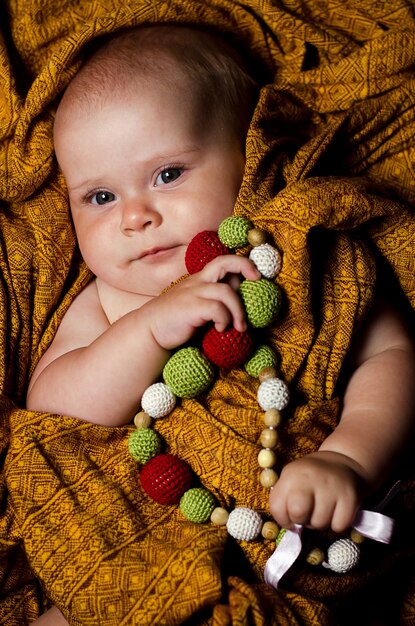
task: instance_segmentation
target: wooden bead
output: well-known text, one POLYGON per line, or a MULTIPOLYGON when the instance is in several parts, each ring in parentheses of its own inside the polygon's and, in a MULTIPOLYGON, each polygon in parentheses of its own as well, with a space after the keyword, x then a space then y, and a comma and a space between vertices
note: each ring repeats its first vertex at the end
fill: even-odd
POLYGON ((274 469, 270 468, 267 468, 263 469, 260 475, 260 482, 263 487, 268 489, 273 487, 276 483, 278 479, 278 475, 274 469))
POLYGON ((270 449, 266 448, 260 451, 258 455, 258 463, 261 468, 272 468, 276 462, 276 455, 274 451, 270 449))
POLYGON ((210 518, 211 522, 218 526, 222 526, 226 525, 227 522, 229 517, 229 512, 225 509, 222 507, 216 507, 213 511, 210 518))
POLYGON ((276 522, 272 521, 268 521, 264 523, 264 524, 261 531, 262 536, 266 539, 275 540, 277 537, 280 530, 279 526, 276 522))
POLYGON ((311 565, 315 566, 319 565, 324 561, 325 557, 324 552, 319 548, 314 548, 308 555, 305 560, 311 565))
POLYGON ((281 414, 279 410, 275 409, 269 409, 265 411, 263 419, 264 423, 267 427, 271 427, 275 428, 276 427, 280 424, 281 420, 281 414))
POLYGON ((261 245, 266 242, 267 237, 266 232, 259 228, 253 228, 248 231, 247 236, 248 241, 251 245, 255 247, 261 245))
POLYGON ((267 428, 262 431, 260 437, 260 441, 261 445, 265 448, 274 448, 276 445, 278 441, 278 434, 276 430, 274 429, 267 428))
POLYGON ((354 543, 359 544, 363 543, 365 539, 365 537, 359 533, 359 532, 354 529, 351 529, 350 534, 350 538, 354 543))
POLYGON ((135 415, 134 419, 134 423, 137 428, 146 428, 150 427, 152 422, 152 418, 145 412, 144 411, 140 411, 135 415))
POLYGON ((276 369, 273 367, 264 367, 259 373, 258 377, 260 382, 262 382, 270 378, 276 378, 278 374, 276 369))

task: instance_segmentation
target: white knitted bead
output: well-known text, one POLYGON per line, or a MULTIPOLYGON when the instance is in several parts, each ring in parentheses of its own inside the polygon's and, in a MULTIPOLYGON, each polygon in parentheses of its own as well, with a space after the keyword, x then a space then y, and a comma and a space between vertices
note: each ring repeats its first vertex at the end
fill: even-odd
POLYGON ((262 519, 258 512, 246 507, 238 507, 230 512, 226 525, 228 533, 237 540, 241 540, 250 541, 256 538, 260 534, 263 524, 262 519))
POLYGON ((351 569, 358 563, 360 552, 359 546, 349 539, 341 539, 336 541, 328 548, 327 555, 327 563, 330 569, 341 574, 347 572, 351 569))
POLYGON ((151 385, 145 390, 142 396, 141 403, 142 409, 153 418, 159 418, 164 416, 171 412, 174 407, 176 402, 176 398, 169 387, 165 383, 159 382, 151 385))
POLYGON ((270 378, 260 383, 257 393, 257 401, 263 410, 274 409, 281 410, 285 408, 289 401, 289 391, 287 386, 281 379, 275 378, 270 378))
POLYGON ((281 268, 281 257, 279 251, 267 243, 265 243, 252 249, 249 255, 250 260, 254 263, 258 270, 265 278, 270 279, 274 278, 279 272, 281 268))

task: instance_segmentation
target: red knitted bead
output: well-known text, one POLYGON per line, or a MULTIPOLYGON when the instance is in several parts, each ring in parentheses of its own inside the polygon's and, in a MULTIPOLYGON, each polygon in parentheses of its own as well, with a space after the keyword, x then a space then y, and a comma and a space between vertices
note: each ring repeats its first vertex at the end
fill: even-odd
POLYGON ((191 274, 195 274, 203 269, 205 265, 218 256, 228 254, 230 253, 229 249, 223 244, 221 242, 216 232, 207 230, 199 233, 190 241, 185 254, 185 263, 187 271, 191 274))
POLYGON ((220 367, 229 368, 237 367, 246 361, 254 345, 253 339, 247 331, 241 333, 233 328, 219 333, 213 325, 206 333, 202 341, 202 348, 205 355, 211 362, 220 367))
POLYGON ((140 478, 142 487, 147 495, 160 504, 174 504, 179 502, 184 492, 188 490, 192 483, 192 471, 186 462, 171 454, 164 453, 154 457, 145 464, 142 469, 140 478))

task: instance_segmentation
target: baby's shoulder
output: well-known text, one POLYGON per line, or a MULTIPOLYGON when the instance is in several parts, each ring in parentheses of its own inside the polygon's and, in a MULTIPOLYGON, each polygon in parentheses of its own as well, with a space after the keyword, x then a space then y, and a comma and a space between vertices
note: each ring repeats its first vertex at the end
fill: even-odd
POLYGON ((141 308, 150 298, 134 291, 126 291, 97 278, 95 282, 95 293, 91 292, 88 297, 92 299, 97 298, 102 311, 110 324, 112 324, 133 310, 141 308))
POLYGON ((61 321, 51 344, 41 358, 36 367, 33 373, 29 387, 29 391, 36 380, 43 370, 51 363, 59 357, 69 352, 89 345, 109 327, 109 323, 101 307, 97 293, 95 281, 91 281, 75 298, 68 308, 61 321))
POLYGON ((89 311, 94 314, 102 310, 97 288, 97 281, 95 277, 94 279, 90 281, 74 299, 68 309, 68 313, 70 311, 74 313, 82 311, 89 311))
POLYGON ((59 334, 64 335, 68 334, 74 337, 88 337, 93 340, 108 328, 109 323, 101 304, 98 294, 96 283, 96 279, 94 279, 80 292, 72 302, 65 314, 59 327, 59 334))

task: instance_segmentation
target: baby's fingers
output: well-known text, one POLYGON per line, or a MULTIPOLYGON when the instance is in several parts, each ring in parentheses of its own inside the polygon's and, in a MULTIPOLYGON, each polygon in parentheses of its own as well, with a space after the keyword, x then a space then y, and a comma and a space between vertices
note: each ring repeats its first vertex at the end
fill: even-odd
POLYGON ((205 320, 213 322, 217 331, 222 332, 232 324, 237 331, 244 332, 247 328, 245 312, 240 298, 235 292, 232 287, 225 283, 212 283, 204 286, 203 291, 203 297, 206 303, 208 303, 209 319, 205 320))
POLYGON ((243 277, 249 280, 256 280, 262 277, 260 273, 252 262, 248 258, 237 255, 225 255, 217 257, 207 264, 204 269, 200 272, 200 276, 207 282, 221 282, 228 274, 242 274, 243 277))
POLYGON ((314 507, 314 495, 312 491, 306 488, 298 487, 294 487, 288 491, 284 489, 279 491, 276 485, 271 492, 270 497, 270 509, 271 513, 276 520, 282 527, 289 528, 294 524, 308 525, 311 519, 314 507))
POLYGON ((311 527, 317 530, 322 530, 330 528, 337 533, 342 533, 351 527, 358 507, 358 502, 353 496, 349 497, 340 490, 336 491, 320 491, 315 494, 315 505, 309 523, 311 527))
POLYGON ((336 500, 334 495, 317 493, 315 497, 314 507, 307 525, 317 530, 324 530, 332 526, 333 515, 336 505, 336 500))
POLYGON ((357 512, 359 504, 358 500, 351 494, 344 494, 344 497, 338 499, 334 508, 331 523, 332 530, 337 533, 342 533, 351 527, 357 512))

